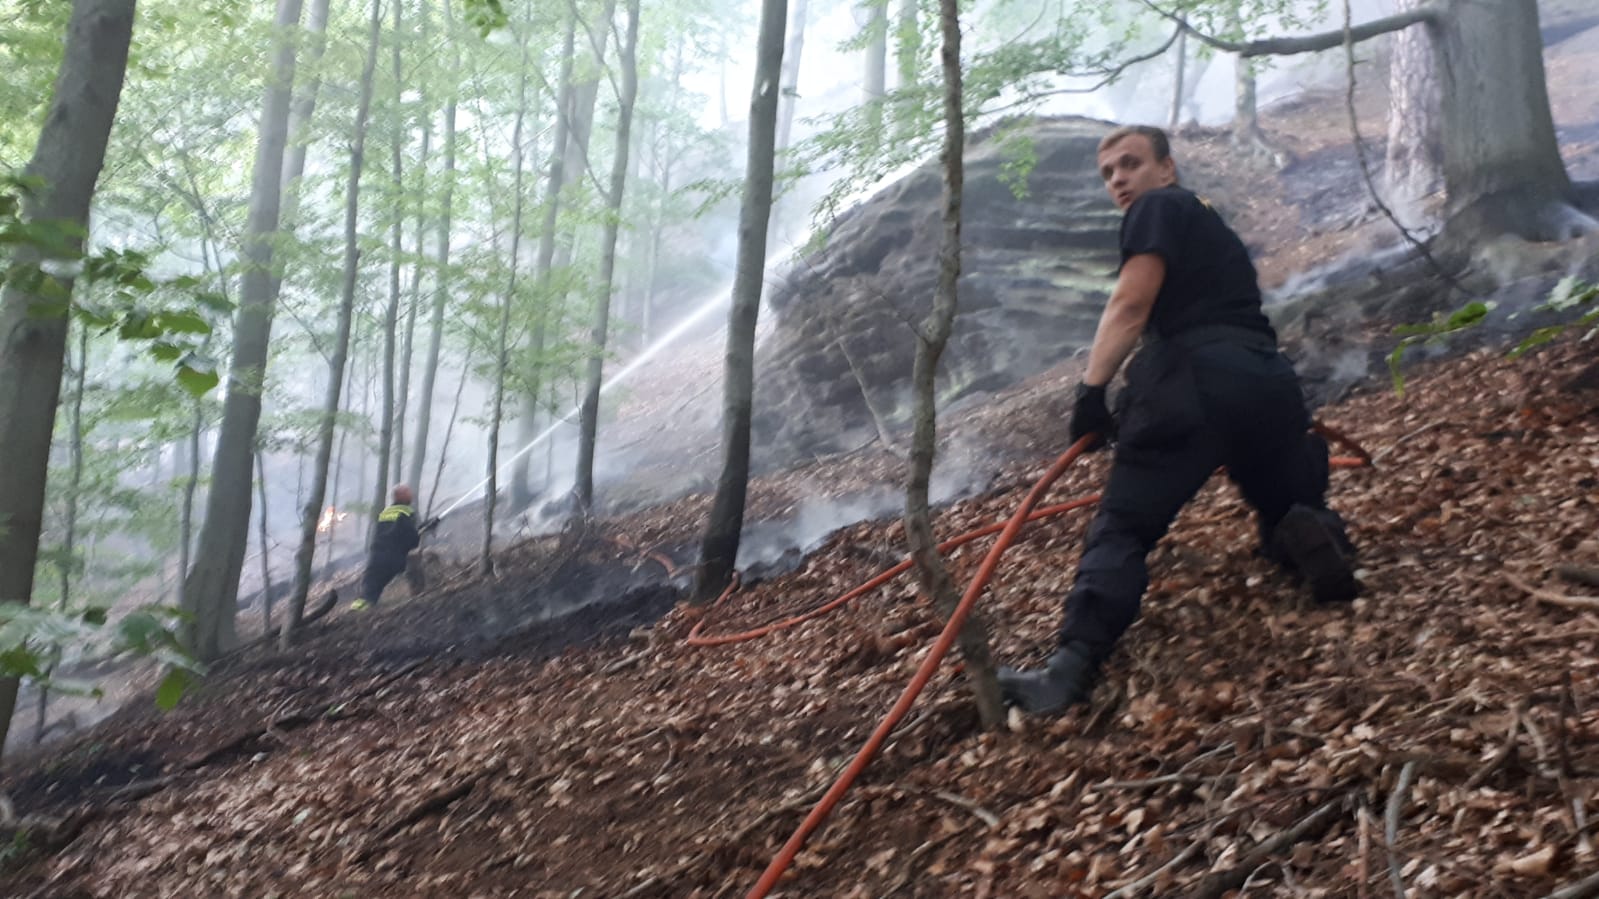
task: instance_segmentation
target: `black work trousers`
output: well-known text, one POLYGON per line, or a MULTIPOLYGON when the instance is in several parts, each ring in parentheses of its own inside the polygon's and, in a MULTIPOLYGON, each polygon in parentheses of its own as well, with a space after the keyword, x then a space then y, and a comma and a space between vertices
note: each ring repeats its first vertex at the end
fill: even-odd
POLYGON ((1089 529, 1075 584, 1066 597, 1061 642, 1085 641, 1101 660, 1137 617, 1148 580, 1146 557, 1180 510, 1221 466, 1257 513, 1263 541, 1294 503, 1324 509, 1328 478, 1328 447, 1321 437, 1308 433, 1310 419, 1296 374, 1288 360, 1277 351, 1229 343, 1213 343, 1190 349, 1170 348, 1179 364, 1155 366, 1164 373, 1137 384, 1130 364, 1128 392, 1135 412, 1122 414, 1123 430, 1096 516, 1089 529), (1139 392, 1161 391, 1160 402, 1145 404, 1139 392))
POLYGON ((397 554, 389 552, 375 552, 369 555, 363 578, 360 598, 371 604, 377 604, 383 591, 392 580, 406 569, 406 557, 404 553, 397 554))

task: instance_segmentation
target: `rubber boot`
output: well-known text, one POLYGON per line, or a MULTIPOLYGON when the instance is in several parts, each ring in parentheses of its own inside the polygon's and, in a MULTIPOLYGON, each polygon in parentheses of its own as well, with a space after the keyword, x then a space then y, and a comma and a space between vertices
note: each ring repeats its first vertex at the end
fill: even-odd
POLYGON ((1360 589, 1354 576, 1352 561, 1353 549, 1335 513, 1297 504, 1292 506, 1272 533, 1272 548, 1276 556, 1287 561, 1307 583, 1317 604, 1343 603, 1353 600, 1360 589))
POLYGON ((1098 674, 1099 666, 1089 645, 1074 641, 1060 647, 1052 654, 1044 668, 1036 671, 1021 671, 1010 668, 1000 668, 997 675, 1004 701, 1032 715, 1055 715, 1072 705, 1089 702, 1098 674))

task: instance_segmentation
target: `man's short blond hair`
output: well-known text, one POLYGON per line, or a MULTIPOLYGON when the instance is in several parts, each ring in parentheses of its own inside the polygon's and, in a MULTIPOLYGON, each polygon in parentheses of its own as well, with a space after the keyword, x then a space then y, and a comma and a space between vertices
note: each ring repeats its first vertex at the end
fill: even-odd
POLYGON ((1161 162, 1171 157, 1171 148, 1168 134, 1159 127, 1147 125, 1126 125, 1115 128, 1102 139, 1098 146, 1098 152, 1103 152, 1131 135, 1142 135, 1148 139, 1153 149, 1155 162, 1161 162))

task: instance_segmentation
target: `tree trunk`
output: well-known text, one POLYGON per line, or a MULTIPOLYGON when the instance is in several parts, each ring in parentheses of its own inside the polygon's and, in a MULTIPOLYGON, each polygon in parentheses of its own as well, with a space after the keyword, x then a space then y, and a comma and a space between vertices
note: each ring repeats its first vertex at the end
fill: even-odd
POLYGON ((713 507, 702 542, 693 600, 703 603, 715 598, 729 583, 736 564, 747 495, 750 455, 750 433, 754 379, 754 340, 762 292, 770 210, 772 203, 776 116, 786 14, 786 0, 763 0, 750 114, 746 177, 740 215, 739 240, 725 355, 722 433, 722 467, 713 507))
POLYGON ((251 510, 251 465, 261 408, 273 311, 273 245, 278 227, 287 126, 295 63, 295 47, 290 35, 300 18, 301 0, 279 0, 276 23, 279 36, 272 70, 265 92, 242 257, 245 261, 223 417, 212 467, 212 482, 195 566, 184 587, 190 616, 182 631, 187 648, 204 662, 218 658, 236 643, 234 616, 251 510))
POLYGON ((484 510, 484 532, 479 564, 480 574, 486 578, 493 574, 492 554, 498 473, 498 455, 501 425, 503 420, 505 386, 508 362, 508 334, 510 327, 510 312, 516 297, 521 231, 524 206, 523 188, 524 162, 523 134, 527 109, 528 70, 530 66, 528 47, 530 36, 524 32, 530 26, 524 25, 517 93, 517 103, 512 142, 513 190, 513 208, 510 251, 508 255, 509 273, 507 287, 500 306, 500 317, 497 338, 495 389, 488 444, 487 481, 484 510))
POLYGON ((1440 0, 1439 4, 1408 10, 1358 26, 1306 36, 1238 42, 1201 36, 1210 46, 1247 56, 1282 55, 1319 51, 1424 23, 1436 37, 1442 101, 1443 170, 1445 190, 1449 200, 1446 232, 1453 242, 1468 248, 1484 235, 1506 233, 1536 241, 1563 240, 1599 229, 1599 222, 1573 206, 1574 190, 1559 153, 1548 99, 1536 0, 1440 0))
MULTIPOLYGON (((363 68, 349 161, 344 224, 344 270, 335 341, 329 365, 328 381, 317 435, 317 450, 312 472, 311 485, 302 510, 300 539, 296 549, 294 577, 285 618, 279 633, 279 647, 285 651, 292 645, 295 633, 301 625, 310 586, 317 539, 317 528, 323 509, 335 436, 337 413, 340 407, 360 265, 358 222, 360 182, 364 166, 364 152, 382 24, 380 0, 372 0, 366 59, 363 68)), ((380 469, 378 481, 383 482, 385 471, 380 469)))
POLYGON ((1450 212, 1468 232, 1507 232, 1532 240, 1562 240, 1599 228, 1599 223, 1569 206, 1571 183, 1559 153, 1547 92, 1536 0, 1452 0, 1439 21, 1443 63, 1439 68, 1444 102, 1442 121, 1444 176, 1450 212))
POLYGON ((393 189, 389 276, 389 296, 383 321, 383 369, 381 375, 382 400, 379 411, 379 429, 378 468, 374 489, 374 511, 368 521, 368 543, 375 532, 379 512, 385 505, 390 492, 393 448, 398 315, 402 291, 403 216, 400 212, 403 205, 403 116, 401 109, 403 98, 403 73, 399 41, 402 5, 401 0, 392 0, 394 7, 392 54, 394 73, 394 128, 391 144, 391 181, 393 189))
MULTIPOLYGON (((325 32, 328 18, 329 0, 312 0, 305 27, 307 41, 306 58, 311 75, 307 83, 293 97, 290 108, 287 143, 283 168, 282 189, 284 193, 281 220, 283 233, 291 234, 297 224, 300 192, 299 182, 304 173, 308 154, 310 126, 317 103, 321 83, 320 66, 327 44, 325 32)), ((275 302, 281 287, 281 277, 274 274, 272 293, 275 302)))
MULTIPOLYGON (((588 32, 594 74, 586 80, 574 83, 567 112, 567 134, 563 151, 564 190, 581 182, 583 175, 589 171, 588 152, 601 73, 605 66, 606 37, 615 13, 615 0, 605 0, 599 21, 608 24, 598 36, 578 18, 574 8, 574 25, 583 25, 588 32)), ((558 298, 550 297, 536 316, 533 349, 529 360, 533 370, 530 387, 524 392, 519 427, 519 442, 522 446, 515 477, 524 485, 524 494, 519 498, 513 485, 513 508, 522 508, 531 501, 531 492, 526 490, 533 454, 525 452, 539 435, 537 395, 541 382, 553 383, 553 378, 543 377, 545 347, 551 314, 561 315, 566 297, 564 293, 558 298)), ((546 219, 555 235, 554 253, 539 282, 547 285, 552 273, 569 267, 574 248, 573 230, 557 228, 551 215, 557 207, 547 207, 546 219)))
POLYGON ((638 86, 636 51, 640 12, 640 0, 628 0, 628 23, 626 36, 620 50, 622 84, 620 90, 615 152, 607 202, 609 212, 604 229, 599 289, 596 299, 584 399, 581 405, 579 454, 575 489, 579 507, 586 513, 591 509, 593 497, 593 465, 596 446, 598 409, 603 377, 603 364, 607 338, 617 240, 622 214, 622 204, 629 162, 629 147, 631 124, 638 86))
MULTIPOLYGON (((780 154, 790 146, 792 127, 798 96, 798 81, 807 17, 808 0, 795 0, 792 8, 782 66, 781 89, 775 145, 776 152, 780 154)), ((906 1, 914 7, 914 0, 906 1)))
MULTIPOLYGON (((567 147, 571 127, 574 92, 573 75, 577 15, 574 7, 569 11, 560 59, 558 92, 556 99, 556 119, 545 192, 541 227, 533 278, 543 294, 548 286, 556 249, 557 229, 561 193, 565 184, 567 147)), ((546 337, 547 311, 535 311, 535 322, 530 357, 534 370, 532 382, 522 398, 519 420, 519 436, 524 444, 534 439, 537 431, 539 377, 538 372, 546 337)), ((521 508, 532 501, 530 457, 524 456, 512 469, 510 492, 512 507, 521 508)))
MULTIPOLYGON (((68 324, 67 315, 36 316, 29 313, 39 298, 14 279, 0 293, 0 460, 0 601, 30 602, 45 498, 49 454, 64 361, 68 324)), ((23 213, 30 222, 57 221, 87 228, 90 204, 102 165, 124 78, 134 18, 135 0, 74 0, 51 104, 25 174, 40 179, 44 186, 24 199, 23 213)), ((4 746, 15 705, 18 683, 13 677, 0 679, 0 747, 4 746)), ((13 272, 44 261, 38 249, 24 244, 13 247, 8 262, 13 272)), ((69 232, 63 238, 75 252, 81 248, 81 238, 69 232)), ((71 278, 55 281, 63 295, 70 295, 71 278)))
POLYGON ((423 372, 422 385, 417 401, 417 422, 408 481, 419 496, 427 451, 438 365, 441 348, 445 308, 449 283, 448 269, 451 249, 451 235, 456 149, 457 82, 460 64, 458 44, 455 39, 450 3, 446 0, 443 4, 445 17, 445 39, 452 48, 451 87, 444 111, 444 127, 442 139, 444 153, 442 210, 436 237, 438 265, 435 280, 428 353, 423 372))
POLYGON ((271 633, 271 615, 273 603, 273 585, 271 575, 270 544, 267 480, 264 463, 264 454, 258 452, 256 456, 256 476, 255 481, 259 505, 258 530, 262 584, 263 634, 271 633))
POLYGON ((1182 108, 1184 100, 1186 67, 1187 60, 1186 31, 1180 31, 1175 44, 1175 69, 1172 99, 1168 116, 1167 129, 1168 133, 1175 133, 1181 123, 1182 108))
MULTIPOLYGON (((57 563, 59 582, 58 610, 65 612, 69 609, 76 548, 77 522, 83 471, 83 442, 84 436, 82 410, 85 391, 89 329, 86 324, 78 328, 77 364, 72 373, 74 382, 69 417, 69 478, 62 524, 63 536, 61 556, 57 563)), ((47 686, 39 690, 34 737, 36 743, 41 742, 45 734, 50 692, 47 686)), ((46 670, 47 676, 53 673, 61 657, 61 646, 51 645, 46 670)))
MULTIPOLYGON (((1411 28, 1395 33, 1390 71, 1390 112, 1384 180, 1389 201, 1409 226, 1419 218, 1413 211, 1418 202, 1441 189, 1443 184, 1443 152, 1441 132, 1440 75, 1434 46, 1437 36, 1423 29, 1411 28)), ((1420 8, 1423 0, 1399 0, 1400 10, 1420 8)))
POLYGON ((883 100, 886 94, 888 0, 862 0, 866 19, 864 27, 867 38, 864 56, 863 89, 863 101, 867 106, 866 142, 873 146, 881 132, 883 113, 883 100))
MULTIPOLYGON (((917 331, 917 349, 913 364, 914 432, 903 522, 908 546, 923 592, 930 596, 939 614, 948 621, 956 609, 960 596, 938 550, 931 524, 929 488, 936 447, 937 364, 952 331, 958 304, 957 286, 961 265, 960 242, 964 168, 964 128, 957 0, 941 0, 942 58, 945 87, 945 143, 942 155, 944 170, 943 239, 939 256, 939 276, 932 310, 917 331)), ((1004 708, 990 652, 986 624, 974 611, 969 614, 958 636, 981 722, 986 729, 998 730, 1004 722, 1004 708)))
MULTIPOLYGON (((421 138, 416 177, 418 202, 415 219, 415 243, 412 278, 401 350, 395 421, 393 480, 409 483, 415 491, 419 487, 414 480, 407 482, 404 461, 406 422, 410 407, 409 399, 414 350, 415 328, 423 281, 427 207, 425 200, 427 181, 427 170, 431 146, 431 116, 424 113, 420 118, 421 138)), ((427 11, 427 0, 420 0, 418 10, 420 46, 428 46, 429 35, 427 11)))

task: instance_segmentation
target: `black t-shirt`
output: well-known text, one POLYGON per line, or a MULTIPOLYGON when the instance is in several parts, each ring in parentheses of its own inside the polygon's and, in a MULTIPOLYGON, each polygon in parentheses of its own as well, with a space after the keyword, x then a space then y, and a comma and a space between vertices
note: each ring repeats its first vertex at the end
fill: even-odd
POLYGON ((1256 271, 1242 242, 1209 203, 1183 187, 1173 186, 1149 191, 1129 206, 1120 228, 1121 261, 1143 253, 1156 253, 1164 259, 1167 270, 1147 327, 1160 338, 1170 338, 1198 327, 1224 325, 1239 327, 1276 337, 1262 310, 1256 271))

